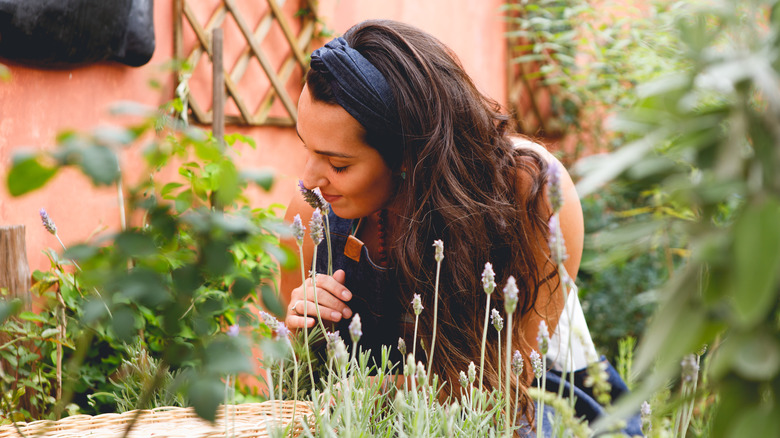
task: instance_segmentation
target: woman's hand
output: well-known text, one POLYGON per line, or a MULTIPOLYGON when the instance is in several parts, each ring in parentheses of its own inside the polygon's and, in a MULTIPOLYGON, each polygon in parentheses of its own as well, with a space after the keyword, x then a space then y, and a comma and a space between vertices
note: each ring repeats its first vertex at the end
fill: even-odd
MULTIPOLYGON (((352 298, 352 294, 343 284, 345 280, 345 273, 342 269, 335 271, 332 277, 322 274, 317 274, 316 279, 317 293, 316 297, 319 305, 319 312, 322 320, 336 322, 343 318, 348 318, 352 317, 352 310, 344 303, 352 298)), ((291 293, 290 305, 287 310, 287 315, 285 322, 288 328, 294 329, 306 327, 313 327, 316 321, 317 313, 317 306, 315 302, 313 282, 311 278, 307 278, 304 284, 294 289, 291 293), (304 299, 304 285, 306 290, 306 299, 304 299), (302 316, 306 313, 307 317, 302 316)))

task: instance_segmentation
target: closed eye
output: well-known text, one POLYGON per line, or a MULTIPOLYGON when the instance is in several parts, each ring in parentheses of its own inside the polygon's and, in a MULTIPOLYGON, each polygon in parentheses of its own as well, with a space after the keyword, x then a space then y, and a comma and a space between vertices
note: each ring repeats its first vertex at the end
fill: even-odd
POLYGON ((331 166, 334 171, 334 172, 339 173, 344 172, 347 168, 348 166, 339 167, 331 165, 331 166))

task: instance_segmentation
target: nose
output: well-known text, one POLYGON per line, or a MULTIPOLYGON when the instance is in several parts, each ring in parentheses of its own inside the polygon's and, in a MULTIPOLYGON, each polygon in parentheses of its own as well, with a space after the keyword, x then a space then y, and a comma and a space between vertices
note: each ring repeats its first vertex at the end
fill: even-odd
POLYGON ((315 157, 308 156, 304 165, 304 169, 302 179, 304 186, 308 189, 313 189, 316 187, 322 187, 326 186, 328 181, 324 173, 324 167, 320 161, 315 157))

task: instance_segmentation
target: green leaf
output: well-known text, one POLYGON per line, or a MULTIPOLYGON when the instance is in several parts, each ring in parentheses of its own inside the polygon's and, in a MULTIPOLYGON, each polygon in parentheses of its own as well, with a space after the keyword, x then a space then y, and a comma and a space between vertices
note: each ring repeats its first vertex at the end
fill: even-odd
POLYGON ((127 255, 133 257, 150 255, 155 253, 157 248, 151 236, 146 235, 130 231, 119 233, 115 239, 115 243, 120 250, 127 255))
POLYGON ((113 316, 111 319, 111 326, 118 339, 124 342, 131 342, 135 334, 135 317, 132 310, 127 307, 121 307, 113 312, 113 316))
POLYGON ((216 195, 218 202, 222 205, 231 205, 232 203, 241 192, 241 187, 236 167, 231 161, 225 160, 220 163, 217 178, 217 188, 216 195))
POLYGON ((246 277, 239 276, 234 282, 231 289, 233 294, 235 298, 241 300, 247 297, 254 289, 255 284, 252 280, 246 277))
POLYGON ((769 199, 761 203, 748 206, 742 216, 735 225, 734 233, 735 263, 734 285, 733 290, 734 308, 739 321, 749 326, 761 321, 777 299, 778 276, 780 270, 780 204, 776 199, 769 199))
POLYGON ((218 378, 212 377, 198 377, 191 385, 188 392, 188 398, 196 413, 202 418, 214 423, 217 407, 223 399, 224 386, 218 378))
POLYGON ((59 332, 59 328, 51 328, 44 330, 41 334, 42 339, 43 338, 48 338, 57 336, 59 332))
POLYGON ((35 322, 46 323, 47 319, 43 316, 29 311, 25 311, 20 314, 19 313, 19 318, 23 320, 35 322))
POLYGON ((749 380, 762 381, 768 381, 774 378, 780 369, 780 347, 774 338, 766 332, 756 333, 752 334, 743 338, 733 359, 733 365, 735 369, 740 375, 749 380))
POLYGON ((279 318, 283 318, 286 312, 277 294, 273 290, 273 288, 266 284, 261 286, 261 296, 263 305, 269 312, 273 314, 279 318))
POLYGON ((70 247, 66 250, 63 256, 67 259, 84 260, 89 258, 95 255, 99 250, 99 248, 86 244, 79 244, 70 247))
POLYGON ((258 185, 266 191, 268 191, 272 188, 273 182, 274 174, 273 170, 269 168, 263 169, 246 169, 242 170, 240 174, 243 179, 254 183, 258 185))
POLYGON ((169 195, 176 189, 183 186, 183 184, 181 183, 172 182, 167 184, 162 188, 160 193, 163 198, 168 199, 169 199, 169 195))
POLYGON ((16 314, 22 307, 22 301, 19 299, 6 300, 0 300, 0 324, 4 323, 8 318, 16 314))
POLYGON ((57 172, 59 168, 52 168, 42 165, 38 160, 36 156, 27 154, 23 155, 14 155, 12 167, 7 176, 7 184, 9 192, 13 196, 19 196, 39 188, 46 184, 57 172))
POLYGON ((86 175, 90 177, 95 185, 109 185, 115 182, 119 176, 119 164, 116 154, 110 149, 104 146, 94 145, 85 149, 82 153, 82 157, 80 165, 86 175))

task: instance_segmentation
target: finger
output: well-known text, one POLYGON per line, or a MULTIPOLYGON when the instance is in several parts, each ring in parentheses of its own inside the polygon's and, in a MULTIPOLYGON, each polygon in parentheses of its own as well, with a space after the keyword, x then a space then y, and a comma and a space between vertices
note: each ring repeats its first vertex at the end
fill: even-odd
MULTIPOLYGON (((312 301, 304 302, 303 300, 294 303, 294 311, 298 316, 302 315, 310 317, 318 316, 317 309, 317 305, 312 301)), ((338 322, 344 317, 344 310, 332 308, 320 304, 319 309, 319 317, 323 320, 338 322)))
MULTIPOLYGON (((309 301, 334 310, 340 312, 344 318, 350 318, 353 312, 351 310, 344 302, 327 289, 319 287, 319 282, 318 284, 316 298, 312 290, 314 289, 310 286, 306 287, 306 290, 302 287, 295 289, 291 295, 291 307, 299 301, 309 301)), ((301 314, 303 309, 302 306, 298 310, 301 314)))
POLYGON ((310 328, 314 327, 315 323, 315 318, 305 318, 301 316, 294 314, 290 314, 286 317, 285 322, 286 326, 291 329, 300 329, 306 327, 310 328))
POLYGON ((336 297, 344 301, 348 301, 352 298, 352 294, 343 284, 345 277, 344 270, 338 270, 333 277, 322 274, 318 274, 316 279, 317 283, 317 287, 321 287, 331 292, 336 297))

